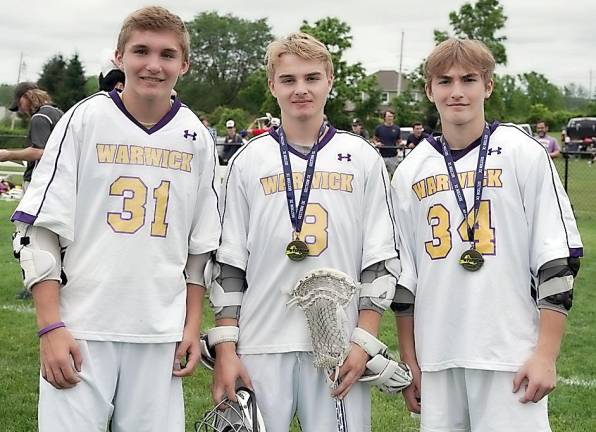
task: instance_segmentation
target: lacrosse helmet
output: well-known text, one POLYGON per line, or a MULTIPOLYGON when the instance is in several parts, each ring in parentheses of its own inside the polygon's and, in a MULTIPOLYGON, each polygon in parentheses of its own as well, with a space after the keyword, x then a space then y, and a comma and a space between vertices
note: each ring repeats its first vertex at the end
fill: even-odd
POLYGON ((201 363, 209 370, 213 370, 215 365, 215 352, 214 348, 209 346, 207 333, 201 333, 200 336, 201 358, 200 359, 201 363))
POLYGON ((257 406, 256 399, 253 391, 245 387, 239 387, 236 391, 237 403, 225 398, 212 409, 205 414, 202 419, 195 423, 195 432, 266 432, 265 426, 260 412, 257 406))

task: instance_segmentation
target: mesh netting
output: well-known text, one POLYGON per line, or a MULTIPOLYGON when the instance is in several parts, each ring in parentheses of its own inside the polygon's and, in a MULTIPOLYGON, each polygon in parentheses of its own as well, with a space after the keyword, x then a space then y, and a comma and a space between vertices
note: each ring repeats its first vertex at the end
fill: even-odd
POLYGON ((306 276, 290 293, 292 299, 290 303, 298 306, 304 311, 309 329, 313 346, 314 366, 318 368, 331 369, 341 365, 349 352, 350 344, 344 326, 346 320, 344 308, 352 299, 356 291, 356 285, 347 276, 332 270, 318 270, 306 276))

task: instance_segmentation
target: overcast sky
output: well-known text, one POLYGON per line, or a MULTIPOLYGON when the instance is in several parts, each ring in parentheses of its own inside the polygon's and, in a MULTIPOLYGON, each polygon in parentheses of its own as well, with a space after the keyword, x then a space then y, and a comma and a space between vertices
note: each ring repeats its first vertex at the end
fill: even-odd
MULTIPOLYGON (((404 32, 403 70, 410 73, 433 48, 433 29, 448 30, 448 12, 459 9, 465 0, 351 0, 301 0, 284 2, 269 0, 209 0, 191 1, 173 0, 149 2, 136 0, 121 1, 115 0, 25 0, 3 2, 0 17, 0 83, 15 83, 18 75, 19 58, 22 51, 25 68, 20 79, 37 80, 43 63, 54 54, 61 53, 67 58, 78 51, 87 75, 97 74, 113 49, 121 23, 127 14, 140 7, 150 4, 160 4, 181 16, 186 22, 202 11, 216 11, 221 14, 229 13, 243 18, 254 19, 266 17, 274 35, 278 36, 298 29, 303 19, 312 23, 321 17, 334 16, 348 23, 353 37, 353 45, 346 55, 348 62, 361 62, 370 73, 380 69, 398 69, 401 32, 404 32)), ((574 82, 588 88, 590 84, 590 69, 593 75, 592 88, 596 88, 596 0, 501 0, 508 20, 502 34, 507 36, 506 46, 509 63, 497 71, 513 74, 534 70, 543 74, 558 85, 574 82)))

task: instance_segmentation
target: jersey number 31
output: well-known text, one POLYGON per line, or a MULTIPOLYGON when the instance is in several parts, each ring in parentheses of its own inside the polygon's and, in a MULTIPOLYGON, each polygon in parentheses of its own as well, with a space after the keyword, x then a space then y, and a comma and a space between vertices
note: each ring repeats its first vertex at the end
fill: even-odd
MULTIPOLYGON (((121 212, 108 212, 107 218, 107 222, 116 233, 134 234, 145 225, 148 188, 139 177, 134 177, 121 176, 112 183, 110 187, 110 196, 123 196, 123 207, 121 212)), ((159 186, 153 190, 153 198, 155 199, 154 216, 151 226, 150 234, 154 237, 166 237, 167 233, 168 225, 165 220, 166 218, 170 187, 170 182, 162 180, 159 186)))

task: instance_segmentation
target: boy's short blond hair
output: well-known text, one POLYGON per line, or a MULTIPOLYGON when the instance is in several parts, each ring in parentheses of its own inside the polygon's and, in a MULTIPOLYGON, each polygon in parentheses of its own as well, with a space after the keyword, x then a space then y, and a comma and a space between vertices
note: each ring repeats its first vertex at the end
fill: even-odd
POLYGON ((492 54, 485 44, 478 40, 468 39, 451 38, 442 42, 436 46, 426 60, 424 66, 424 75, 427 86, 430 86, 432 78, 446 72, 455 65, 466 67, 479 71, 485 83, 488 83, 492 78, 495 67, 495 60, 492 54))
POLYGON ((326 72, 329 77, 333 77, 333 64, 331 56, 328 50, 324 44, 312 36, 302 32, 293 32, 284 38, 271 42, 268 46, 266 52, 265 59, 267 75, 268 79, 273 80, 275 71, 275 64, 280 57, 285 54, 292 54, 308 61, 314 60, 324 63, 326 72))
POLYGON ((119 34, 117 44, 117 50, 123 54, 125 46, 133 31, 137 30, 146 31, 171 31, 175 33, 181 46, 184 61, 188 62, 190 53, 190 38, 185 25, 181 18, 162 7, 158 6, 152 6, 139 9, 129 15, 124 21, 119 34))

